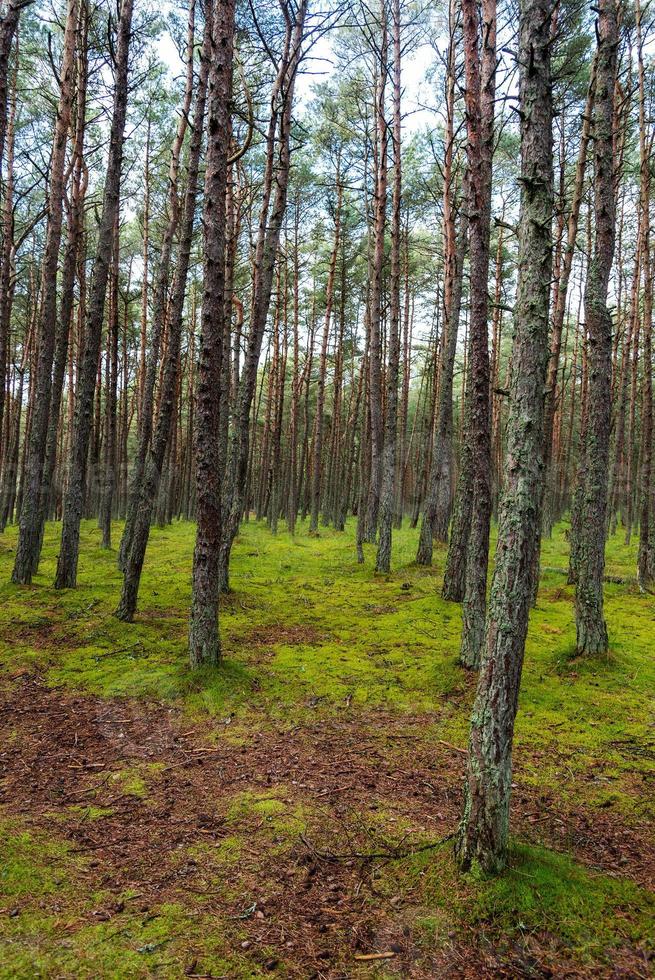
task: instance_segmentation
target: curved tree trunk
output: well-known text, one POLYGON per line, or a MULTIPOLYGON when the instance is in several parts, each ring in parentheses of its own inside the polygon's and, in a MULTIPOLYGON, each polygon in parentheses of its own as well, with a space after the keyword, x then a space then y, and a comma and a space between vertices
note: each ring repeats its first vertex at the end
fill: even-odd
POLYGON ((166 457, 170 444, 180 367, 180 355, 185 297, 192 242, 198 183, 199 166, 202 144, 209 65, 211 56, 212 8, 206 1, 205 8, 205 30, 191 143, 189 149, 188 175, 184 203, 177 263, 169 305, 166 355, 160 389, 159 408, 152 444, 149 449, 137 507, 134 515, 130 549, 124 560, 122 594, 116 614, 119 619, 130 622, 136 610, 141 573, 148 541, 153 511, 160 488, 166 457))
POLYGON ((250 327, 230 442, 223 495, 222 527, 218 574, 220 591, 225 592, 229 590, 229 563, 232 545, 236 536, 246 500, 250 436, 250 417, 257 380, 257 371, 270 303, 275 263, 286 206, 290 166, 291 122, 295 82, 302 51, 307 0, 302 0, 296 12, 295 22, 289 23, 285 50, 272 94, 272 113, 267 136, 267 156, 264 183, 264 197, 260 217, 256 251, 250 327), (275 139, 279 121, 279 137, 275 139))
MULTIPOLYGON (((195 31, 195 0, 189 6, 187 29, 187 69, 184 94, 176 134, 172 144, 168 180, 167 216, 159 257, 154 287, 152 325, 150 349, 143 374, 143 383, 139 393, 138 437, 136 453, 128 497, 126 520, 118 555, 118 564, 122 570, 130 549, 134 522, 139 503, 140 491, 144 475, 148 450, 152 436, 155 412, 155 388, 158 374, 160 352, 167 312, 172 248, 180 217, 178 189, 181 154, 187 128, 193 91, 193 50, 195 31)), ((148 225, 143 229, 147 242, 148 225)), ((143 275, 148 275, 145 267, 143 275)))

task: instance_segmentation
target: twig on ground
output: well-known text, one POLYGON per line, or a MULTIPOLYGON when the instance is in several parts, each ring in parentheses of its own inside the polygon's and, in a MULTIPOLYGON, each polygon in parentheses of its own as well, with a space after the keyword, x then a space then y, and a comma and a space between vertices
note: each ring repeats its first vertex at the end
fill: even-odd
POLYGON ((454 831, 436 841, 419 846, 402 850, 398 848, 391 848, 385 851, 369 852, 354 851, 339 853, 320 850, 301 833, 300 839, 310 852, 321 861, 336 862, 355 859, 366 861, 381 859, 386 859, 390 860, 401 859, 439 847, 450 840, 454 838, 456 832, 454 831))

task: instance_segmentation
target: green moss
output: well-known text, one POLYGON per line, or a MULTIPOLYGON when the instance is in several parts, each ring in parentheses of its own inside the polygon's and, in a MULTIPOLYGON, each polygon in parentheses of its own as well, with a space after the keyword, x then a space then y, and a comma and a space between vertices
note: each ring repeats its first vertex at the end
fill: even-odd
POLYGON ((241 980, 262 976, 261 967, 233 951, 238 948, 230 923, 225 923, 217 931, 215 919, 207 914, 172 903, 162 904, 145 914, 127 909, 117 915, 98 917, 98 911, 114 900, 103 892, 91 889, 86 876, 86 863, 74 854, 67 841, 54 839, 52 834, 27 832, 15 821, 3 820, 0 826, 0 904, 5 907, 0 918, 0 978, 31 978, 37 976, 113 977, 182 976, 191 959, 197 959, 201 972, 218 976, 226 975, 241 980))
POLYGON ((225 934, 217 935, 213 921, 201 913, 186 910, 175 904, 167 904, 146 915, 125 914, 116 920, 94 924, 79 924, 73 921, 63 928, 60 919, 40 914, 16 916, 2 935, 2 963, 0 977, 29 978, 36 976, 57 976, 130 978, 159 976, 176 977, 183 975, 192 959, 205 974, 245 980, 262 976, 263 972, 258 965, 230 951, 225 934))
POLYGON ((506 875, 482 885, 470 909, 471 923, 489 925, 497 932, 507 936, 517 932, 545 931, 556 937, 567 948, 585 959, 602 957, 612 947, 643 942, 652 937, 655 923, 655 898, 629 881, 590 872, 565 856, 542 848, 517 846, 513 850, 510 869, 506 875))
POLYGON ((44 836, 36 836, 24 830, 14 821, 3 819, 0 823, 0 894, 2 902, 25 898, 32 899, 57 892, 66 878, 66 869, 68 861, 68 847, 44 836))
POLYGON ((110 807, 99 807, 88 805, 86 806, 72 806, 67 808, 69 814, 73 815, 78 814, 83 819, 93 821, 102 819, 113 814, 114 810, 110 807))
POLYGON ((123 794, 141 798, 147 797, 150 783, 158 778, 164 767, 164 763, 150 763, 126 767, 110 774, 110 785, 123 794))
POLYGON ((197 860, 200 859, 205 864, 209 862, 214 866, 222 868, 229 868, 239 861, 243 847, 243 842, 239 836, 235 835, 223 838, 215 844, 208 844, 204 842, 193 845, 188 849, 189 856, 197 860))
POLYGON ((236 830, 247 831, 261 831, 270 837, 278 852, 294 847, 297 843, 299 835, 306 831, 308 816, 306 808, 301 805, 292 803, 289 799, 284 799, 285 789, 278 785, 274 794, 269 792, 242 791, 231 798, 227 807, 225 816, 226 822, 236 830))
POLYGON ((446 846, 417 854, 381 870, 375 888, 387 895, 399 894, 408 906, 426 945, 444 940, 448 934, 462 934, 471 928, 491 941, 509 947, 533 933, 558 945, 566 954, 579 962, 604 962, 614 948, 624 946, 650 948, 655 934, 655 896, 626 880, 592 872, 564 855, 542 848, 516 845, 512 848, 510 866, 503 876, 490 879, 474 874, 463 877, 458 874, 451 848, 446 846))

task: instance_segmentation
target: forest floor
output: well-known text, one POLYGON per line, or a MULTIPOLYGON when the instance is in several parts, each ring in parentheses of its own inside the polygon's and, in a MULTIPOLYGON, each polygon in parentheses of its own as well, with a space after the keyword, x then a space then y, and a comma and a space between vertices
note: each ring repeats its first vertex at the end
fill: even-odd
POLYGON ((617 536, 608 545, 608 573, 624 581, 607 584, 607 613, 612 642, 610 657, 584 662, 575 659, 572 590, 566 583, 567 548, 564 525, 543 546, 540 596, 531 620, 516 736, 512 867, 496 881, 456 873, 450 838, 459 818, 468 721, 476 678, 456 665, 461 610, 438 597, 445 553, 438 549, 433 570, 413 565, 417 533, 406 529, 394 535, 394 572, 384 578, 355 562, 353 530, 310 537, 302 526, 294 539, 250 522, 235 546, 231 594, 223 605, 221 624, 226 662, 218 669, 191 673, 186 667, 186 637, 194 527, 185 523, 152 532, 136 623, 126 626, 112 617, 120 587, 114 552, 99 549, 99 533, 91 522, 84 524, 78 590, 58 593, 52 587, 59 528, 48 526, 42 567, 30 589, 8 585, 16 539, 12 529, 0 540, 0 977, 258 977, 321 978, 648 977, 655 967, 655 598, 640 594, 633 580, 636 551, 617 536))

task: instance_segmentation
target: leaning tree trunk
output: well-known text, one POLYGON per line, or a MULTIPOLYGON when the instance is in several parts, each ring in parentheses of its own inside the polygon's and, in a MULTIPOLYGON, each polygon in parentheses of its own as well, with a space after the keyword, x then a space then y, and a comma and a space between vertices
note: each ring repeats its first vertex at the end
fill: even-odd
POLYGON ((218 664, 221 653, 218 619, 219 584, 218 564, 221 541, 221 486, 219 430, 221 405, 228 393, 221 391, 221 370, 225 332, 224 318, 232 312, 225 309, 226 192, 227 186, 235 6, 233 0, 226 0, 216 8, 212 36, 208 104, 208 143, 206 157, 203 224, 204 232, 204 286, 198 371, 196 382, 195 444, 196 464, 197 523, 192 576, 192 598, 189 627, 189 654, 192 667, 218 664))
POLYGON ((489 537, 491 511, 490 371, 488 337, 488 285, 491 200, 491 172, 493 152, 493 126, 496 60, 496 0, 482 0, 480 22, 476 0, 462 0, 466 72, 467 151, 469 173, 470 279, 470 360, 468 424, 467 436, 471 443, 472 495, 471 525, 468 537, 460 660, 466 667, 478 667, 484 638, 489 537))
POLYGON ((307 0, 301 0, 293 24, 288 25, 285 52, 274 86, 272 97, 273 110, 267 136, 267 156, 264 183, 264 194, 256 250, 250 328, 237 401, 226 469, 222 516, 223 521, 219 562, 219 587, 221 592, 229 591, 229 564, 232 545, 236 536, 246 500, 250 436, 250 417, 257 380, 257 369, 270 305, 275 263, 286 206, 291 154, 291 124, 295 82, 301 56, 307 0), (275 139, 279 116, 279 137, 275 139), (270 201, 275 182, 272 208, 270 201))
POLYGON ((167 348, 159 396, 159 409, 154 436, 149 450, 139 491, 139 499, 133 518, 129 550, 124 559, 122 594, 116 614, 120 620, 131 622, 136 610, 141 573, 148 542, 153 510, 159 490, 173 423, 180 369, 180 352, 186 291, 195 217, 199 167, 202 146, 209 65, 212 54, 211 42, 213 13, 210 3, 205 1, 205 30, 191 143, 189 149, 188 173, 176 269, 169 303, 168 318, 167 348))
POLYGON ((12 579, 16 584, 29 584, 38 567, 41 541, 40 518, 45 503, 43 499, 43 477, 51 399, 52 371, 55 343, 57 315, 57 274, 62 225, 66 153, 73 97, 77 24, 77 0, 68 0, 63 53, 60 75, 60 93, 55 126, 50 172, 50 183, 48 201, 48 218, 42 272, 41 304, 36 339, 37 366, 33 394, 31 427, 26 449, 26 463, 18 541, 12 579))
MULTIPOLYGON (((193 89, 193 56, 195 29, 195 0, 191 0, 187 20, 187 67, 184 94, 176 133, 173 141, 168 176, 167 217, 164 229, 153 291, 153 312, 149 354, 145 361, 139 393, 138 434, 136 452, 129 490, 125 525, 119 548, 118 563, 122 570, 130 549, 133 530, 152 432, 155 412, 155 389, 159 365, 159 358, 167 311, 172 249, 180 218, 178 191, 180 162, 185 135, 187 130, 193 89)), ((147 259, 149 251, 148 238, 149 231, 147 221, 144 226, 144 254, 147 259)), ((147 283, 144 279, 142 302, 147 308, 147 283)), ((142 333, 146 327, 143 321, 148 311, 142 307, 142 333)), ((149 183, 146 198, 146 210, 148 207, 149 183)), ((147 265, 142 274, 147 278, 147 265)))
POLYGON ((548 357, 548 311, 551 271, 552 169, 552 93, 549 32, 543 28, 549 23, 551 9, 547 0, 523 0, 520 14, 519 43, 521 130, 521 211, 519 235, 518 279, 511 374, 505 482, 500 510, 497 547, 484 650, 470 732, 464 811, 456 846, 459 863, 466 870, 477 861, 484 871, 494 873, 504 869, 507 858, 513 734, 532 592, 532 565, 539 538, 539 504, 543 474, 543 394, 548 357))
POLYGON ((128 60, 133 8, 133 0, 122 0, 118 27, 113 112, 110 132, 109 153, 97 247, 90 288, 81 362, 79 372, 73 431, 68 470, 68 484, 65 497, 60 551, 55 580, 55 588, 70 588, 76 585, 80 527, 84 500, 86 463, 93 420, 95 388, 102 333, 109 268, 112 252, 114 229, 119 211, 120 188, 128 88, 128 60))
POLYGON ((581 498, 581 517, 578 527, 576 606, 577 651, 581 654, 605 653, 608 648, 608 637, 603 608, 603 587, 611 409, 612 318, 607 305, 608 285, 613 260, 615 231, 615 204, 613 127, 618 38, 617 18, 614 0, 599 0, 597 72, 593 124, 595 158, 594 209, 596 233, 593 253, 590 257, 585 288, 585 316, 588 335, 588 392, 584 479, 581 498))

